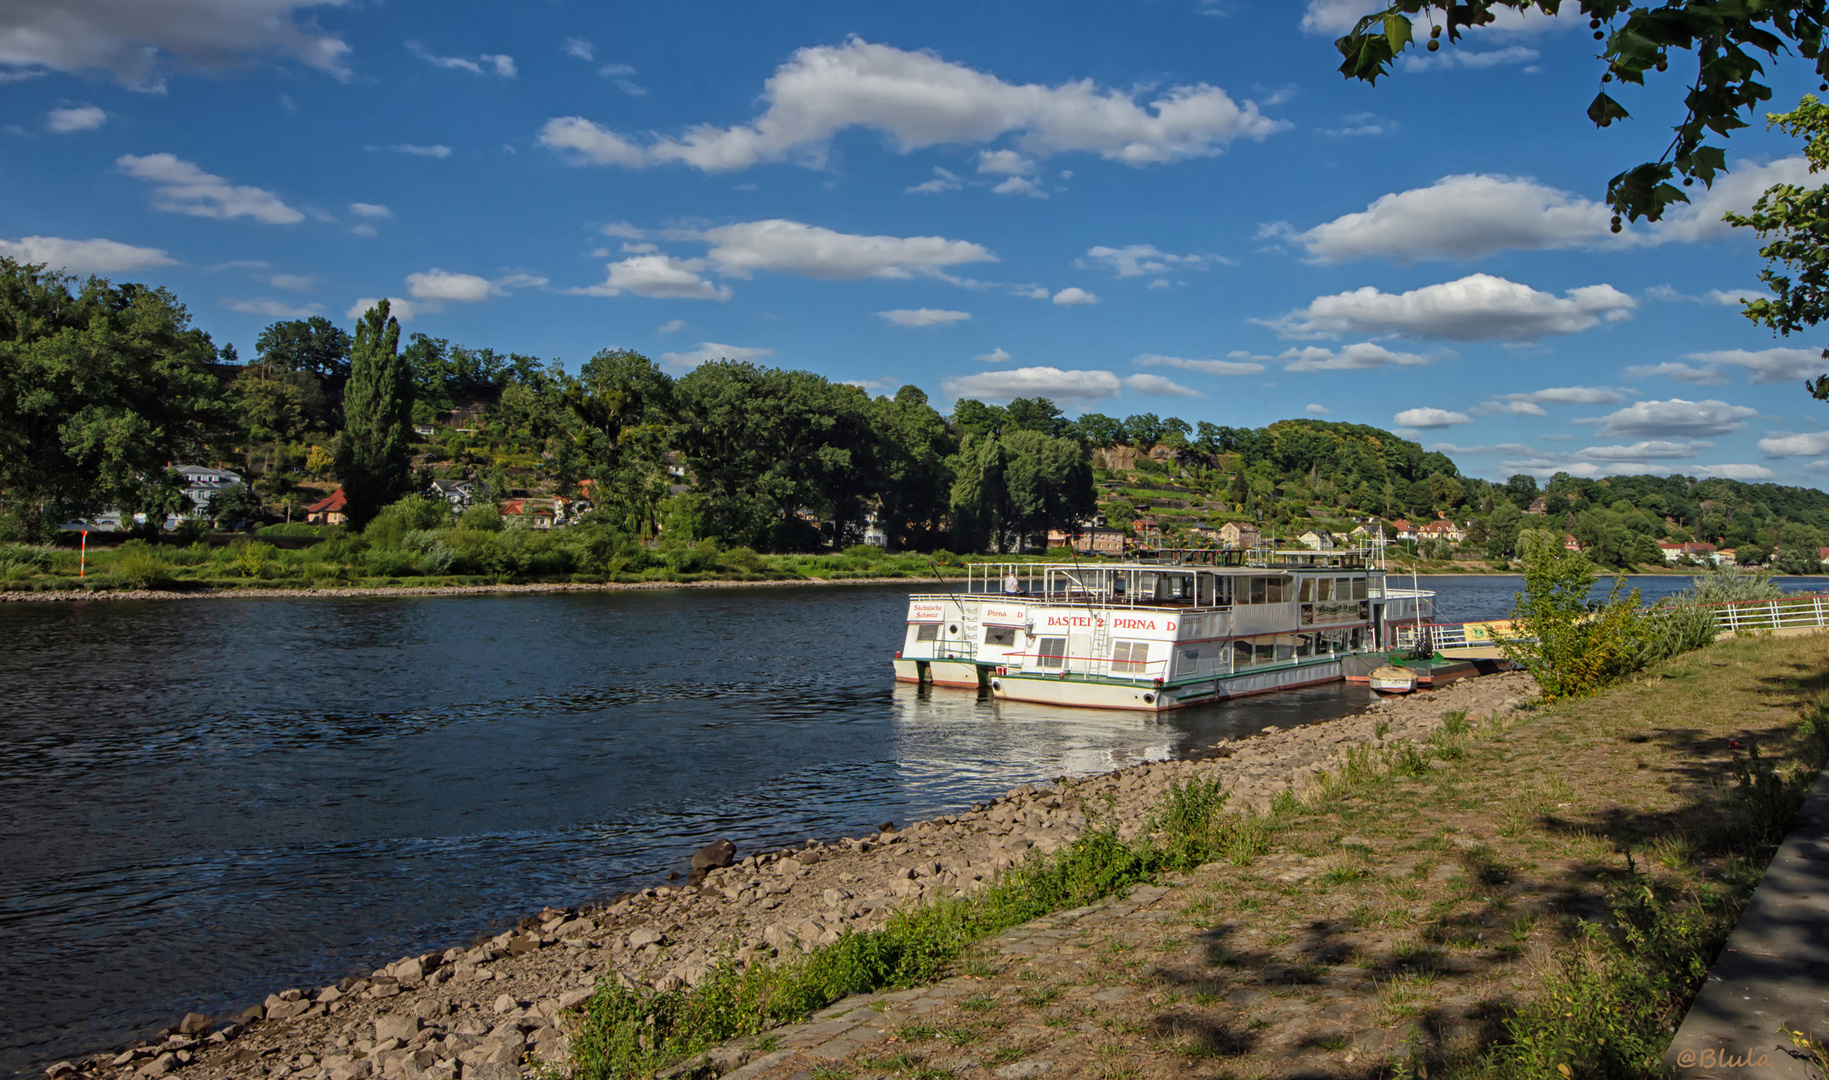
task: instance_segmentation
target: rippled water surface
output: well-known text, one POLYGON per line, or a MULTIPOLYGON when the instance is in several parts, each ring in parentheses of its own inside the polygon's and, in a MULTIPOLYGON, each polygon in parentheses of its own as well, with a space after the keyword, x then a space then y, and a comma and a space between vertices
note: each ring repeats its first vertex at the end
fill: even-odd
MULTIPOLYGON (((499 597, 0 604, 0 1075, 117 1043, 170 1022, 185 1011, 235 1012, 277 988, 326 981, 416 951, 459 943, 541 907, 599 900, 682 867, 694 848, 722 835, 748 850, 939 814, 1030 781, 1176 755, 1216 739, 1336 717, 1363 706, 1367 691, 1339 684, 1152 717, 982 701, 969 691, 921 691, 892 683, 888 661, 900 638, 905 590, 870 587, 710 590, 499 597)), ((1440 619, 1497 616, 1509 609, 1516 578, 1438 578, 1440 619)), ((1687 579, 1651 578, 1647 590, 1680 588, 1687 579)))
POLYGON ((0 1043, 0 1074, 117 1043, 193 1009, 226 1014, 286 985, 320 982, 414 951, 453 944, 545 905, 598 900, 681 867, 695 847, 723 835, 749 849, 934 815, 1029 781, 1171 755, 1220 737, 1340 715, 1362 705, 1364 691, 1330 686, 1160 718, 986 703, 963 691, 920 692, 891 682, 888 660, 900 637, 905 592, 877 588, 713 590, 505 597, 0 604, 0 1043))

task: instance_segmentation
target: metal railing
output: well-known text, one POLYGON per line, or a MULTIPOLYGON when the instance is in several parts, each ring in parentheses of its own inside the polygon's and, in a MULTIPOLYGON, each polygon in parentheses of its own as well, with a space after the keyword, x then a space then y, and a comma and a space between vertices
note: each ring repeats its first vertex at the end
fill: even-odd
POLYGON ((1732 633, 1750 633, 1794 629, 1816 629, 1829 628, 1829 596, 1817 594, 1804 594, 1768 600, 1733 602, 1713 605, 1720 630, 1732 633))

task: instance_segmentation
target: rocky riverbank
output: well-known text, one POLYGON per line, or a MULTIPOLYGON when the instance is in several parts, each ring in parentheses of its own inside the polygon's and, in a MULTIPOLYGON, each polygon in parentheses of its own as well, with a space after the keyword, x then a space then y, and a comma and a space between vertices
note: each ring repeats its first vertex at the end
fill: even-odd
POLYGON ((469 946, 409 957, 324 987, 286 989, 230 1020, 190 1014, 158 1040, 52 1067, 48 1074, 128 1080, 172 1075, 279 1080, 423 1080, 500 1080, 527 1075, 541 1063, 564 1069, 569 1019, 600 978, 658 987, 697 982, 722 955, 741 963, 813 949, 847 931, 881 927, 895 907, 974 891, 1017 862, 1069 843, 1098 818, 1109 815, 1122 835, 1137 836, 1168 784, 1219 778, 1237 809, 1265 810, 1283 792, 1300 793, 1343 764, 1349 751, 1427 738, 1453 710, 1477 717, 1509 711, 1536 695, 1530 678, 1514 673, 1456 682, 1440 690, 1379 702, 1363 714, 1322 724, 1263 733, 1203 749, 1198 760, 1149 763, 1042 787, 1025 786, 970 810, 912 826, 735 859, 728 845, 710 845, 688 884, 653 887, 592 910, 545 910, 509 931, 469 946))

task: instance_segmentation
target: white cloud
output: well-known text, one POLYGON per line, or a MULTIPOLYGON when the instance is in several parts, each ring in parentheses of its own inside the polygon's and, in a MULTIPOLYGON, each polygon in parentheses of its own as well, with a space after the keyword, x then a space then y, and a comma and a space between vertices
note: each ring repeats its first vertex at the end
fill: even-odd
POLYGON ((579 37, 567 37, 563 43, 562 50, 565 54, 588 62, 594 60, 595 47, 589 40, 579 37))
POLYGON ((1829 453, 1829 433, 1802 433, 1783 435, 1769 435, 1759 440, 1757 446, 1759 450, 1774 457, 1817 457, 1829 453))
POLYGON ((1766 292, 1755 289, 1738 289, 1728 290, 1712 289, 1705 294, 1704 299, 1710 303, 1728 307, 1739 307, 1743 301, 1771 296, 1766 292))
POLYGON ((74 240, 57 237, 27 236, 16 240, 0 239, 0 255, 22 263, 39 263, 77 275, 119 273, 175 264, 162 249, 140 247, 105 239, 74 240))
POLYGON ((767 348, 742 347, 710 342, 701 342, 698 348, 690 351, 663 353, 660 358, 663 365, 677 371, 686 371, 705 363, 719 360, 748 361, 756 360, 775 355, 775 350, 767 348))
POLYGON ((1467 414, 1430 407, 1420 407, 1397 412, 1393 418, 1395 423, 1404 427, 1427 430, 1432 429, 1440 429, 1459 424, 1470 423, 1471 419, 1467 414))
POLYGON ((1808 349, 1776 347, 1755 351, 1739 349, 1691 353, 1685 358, 1709 365, 1729 365, 1747 370, 1750 384, 1785 385, 1805 380, 1812 380, 1829 371, 1829 362, 1818 349, 1808 349))
POLYGON ((1533 250, 1567 248, 1592 244, 1609 235, 1610 210, 1604 205, 1528 180, 1488 174, 1463 174, 1443 177, 1432 185, 1380 196, 1363 211, 1350 213, 1293 236, 1316 262, 1338 262, 1377 256, 1401 259, 1476 259, 1506 248, 1533 250))
POLYGON ((904 237, 849 234, 789 220, 775 219, 729 225, 706 230, 702 236, 713 245, 707 256, 722 275, 746 279, 756 270, 781 271, 828 279, 907 279, 918 275, 949 278, 942 268, 997 259, 980 244, 934 236, 904 237))
POLYGON ((62 134, 91 130, 104 126, 108 114, 101 108, 89 105, 81 106, 53 108, 47 113, 45 126, 50 132, 62 134))
POLYGON ((961 189, 964 185, 957 175, 937 165, 934 169, 935 177, 922 183, 905 188, 905 193, 918 194, 932 194, 961 189))
POLYGON ((1477 410, 1484 415, 1494 415, 1507 413, 1516 415, 1547 416, 1548 412, 1540 407, 1540 403, 1573 404, 1616 404, 1625 400, 1625 396, 1616 390, 1599 387, 1572 386, 1550 388, 1527 393, 1515 393, 1500 395, 1483 403, 1477 410))
POLYGON ((649 91, 627 77, 636 74, 636 69, 628 64, 615 63, 602 66, 598 72, 600 76, 611 80, 614 85, 628 96, 635 97, 645 97, 649 91))
POLYGON ((645 164, 642 148, 580 116, 550 118, 537 135, 538 144, 561 154, 573 164, 616 165, 637 168, 645 164))
POLYGON ((1057 305, 1065 306, 1078 305, 1092 305, 1098 303, 1097 295, 1077 287, 1067 287, 1055 293, 1052 297, 1052 302, 1057 305))
POLYGON ((1358 113, 1343 117, 1343 127, 1332 129, 1319 129, 1321 134, 1333 137, 1360 137, 1375 136, 1393 133, 1398 130, 1400 126, 1397 121, 1386 119, 1372 113, 1358 113))
POLYGON ((1167 273, 1173 268, 1204 269, 1209 257, 1201 255, 1176 255, 1162 252, 1151 244, 1133 244, 1120 248, 1097 246, 1088 249, 1086 259, 1112 271, 1115 277, 1122 278, 1167 273))
POLYGON ((391 209, 384 205, 360 202, 350 203, 349 210, 360 217, 375 219, 387 219, 393 216, 391 209))
POLYGON ((1743 427, 1747 418, 1757 415, 1757 410, 1712 399, 1696 402, 1674 398, 1662 401, 1641 401, 1601 418, 1600 434, 1607 436, 1701 438, 1731 433, 1743 427))
POLYGON ((971 314, 966 312, 940 309, 920 308, 922 309, 897 309, 875 313, 880 317, 899 326, 909 327, 949 326, 972 318, 971 314))
POLYGON ((1718 177, 1711 188, 1703 189, 1699 185, 1685 190, 1693 202, 1674 205, 1660 222, 1651 227, 1650 243, 1716 240, 1732 235, 1736 230, 1720 219, 1726 211, 1746 212, 1766 189, 1776 184, 1793 184, 1817 187, 1821 179, 1812 179, 1805 158, 1797 156, 1762 164, 1736 162, 1731 172, 1718 177))
POLYGON ((219 301, 220 306, 235 311, 280 319, 296 319, 305 318, 321 313, 321 305, 296 306, 272 299, 256 299, 246 300, 225 298, 219 301))
POLYGON ((1490 400, 1475 407, 1474 411, 1482 415, 1488 416, 1505 414, 1546 417, 1550 414, 1539 405, 1527 400, 1514 400, 1508 401, 1490 400))
POLYGON ((1285 126, 1262 115, 1254 102, 1237 103, 1221 89, 1205 84, 1173 86, 1140 105, 1137 92, 1099 88, 1089 79, 1053 86, 1011 84, 927 52, 911 52, 854 38, 842 45, 804 47, 775 71, 764 86, 765 111, 750 123, 724 128, 702 123, 678 138, 661 137, 644 147, 578 116, 550 120, 541 134, 541 144, 576 153, 575 161, 632 166, 677 162, 707 171, 728 171, 776 160, 823 168, 832 138, 848 128, 863 127, 882 131, 902 153, 944 143, 985 143, 1011 134, 1016 150, 1032 157, 1080 151, 1136 166, 1217 155, 1235 138, 1261 138, 1285 126))
POLYGON ((992 188, 993 193, 1003 195, 1021 195, 1037 198, 1047 198, 1046 194, 1035 181, 1025 177, 1017 176, 1010 176, 992 188))
POLYGON ((497 290, 491 282, 477 275, 449 272, 437 269, 426 272, 409 274, 406 279, 412 296, 420 300, 472 303, 486 300, 497 294, 497 290))
POLYGON ((1575 456, 1606 461, 1644 462, 1652 460, 1680 458, 1694 456, 1698 449, 1713 447, 1711 442, 1662 441, 1641 441, 1627 445, 1591 446, 1577 452, 1575 456))
POLYGON ((377 145, 369 145, 364 148, 370 151, 382 151, 442 159, 451 156, 452 152, 450 147, 440 144, 426 145, 404 143, 381 146, 377 145))
POLYGON ((1134 393, 1148 395, 1194 397, 1204 397, 1201 393, 1162 376, 1146 373, 1139 373, 1125 377, 1122 381, 1127 388, 1134 393))
POLYGON ((1162 366, 1220 376, 1232 376, 1258 374, 1265 370, 1264 364, 1253 361, 1202 359, 1193 359, 1155 354, 1143 354, 1133 358, 1133 363, 1147 367, 1162 366))
POLYGON ((153 207, 158 210, 221 219, 248 217, 270 224, 291 224, 304 220, 304 215, 286 204, 270 191, 250 186, 237 186, 169 153, 142 156, 126 155, 117 159, 116 164, 124 174, 160 185, 154 190, 153 207))
POLYGON ((1714 367, 1697 367, 1677 362, 1666 362, 1653 365, 1636 365, 1625 368, 1622 372, 1623 376, 1630 379, 1657 378, 1662 377, 1694 385, 1724 385, 1729 381, 1714 367))
POLYGON ((349 231, 354 235, 364 237, 373 237, 378 235, 378 232, 373 225, 364 222, 354 225, 349 231))
POLYGON ((664 323, 657 327, 656 332, 660 334, 669 334, 678 332, 686 328, 688 324, 683 320, 675 319, 664 323))
MULTIPOLYGON (((421 308, 412 301, 400 298, 386 298, 389 302, 391 316, 403 322, 411 321, 421 308)), ((382 298, 364 297, 356 300, 345 313, 346 318, 359 319, 372 307, 379 303, 382 298)))
POLYGON ((626 221, 620 221, 604 225, 598 230, 604 235, 637 241, 646 240, 649 236, 648 232, 626 221))
POLYGON ((1316 416, 1320 416, 1331 415, 1332 410, 1322 405, 1314 403, 1307 404, 1304 410, 1307 415, 1316 416))
POLYGON ((706 264, 703 259, 679 259, 662 254, 637 255, 609 264, 607 280, 595 286, 569 290, 575 294, 613 296, 626 292, 649 298, 728 300, 732 293, 727 287, 716 286, 701 276, 706 264))
POLYGON ((1534 449, 1527 445, 1511 443, 1486 445, 1464 446, 1444 442, 1431 445, 1428 449, 1439 452, 1456 455, 1521 454, 1535 454, 1534 449))
POLYGON ((125 85, 154 91, 163 85, 163 68, 168 64, 201 69, 224 69, 251 55, 280 55, 344 79, 349 73, 345 62, 350 49, 339 37, 297 20, 297 11, 342 5, 343 0, 138 0, 13 0, 0 6, 0 79, 16 79, 47 70, 71 73, 93 70, 107 71, 125 85))
POLYGON ((1393 366, 1421 366, 1430 363, 1432 358, 1425 355, 1395 351, 1373 342, 1359 342, 1344 346, 1338 350, 1315 346, 1287 350, 1276 358, 1284 363, 1284 370, 1296 372, 1367 370, 1393 366))
POLYGON ((1098 370, 1064 370, 1050 366, 1031 366, 949 378, 942 382, 943 393, 953 398, 970 397, 1002 402, 1015 397, 1044 396, 1059 401, 1089 401, 1119 396, 1121 382, 1113 372, 1098 370))
POLYGON ((1045 286, 1018 286, 1010 295, 1028 299, 1047 300, 1050 296, 1050 292, 1045 286))
POLYGON ((1036 162, 1013 150, 1004 149, 1000 150, 983 150, 979 152, 977 172, 1011 176, 1033 174, 1037 167, 1036 162))
POLYGON ((406 43, 407 50, 414 55, 440 68, 466 71, 478 75, 490 75, 508 78, 516 77, 518 71, 511 56, 496 54, 481 54, 476 61, 459 57, 440 57, 429 52, 421 42, 410 40, 406 43))
POLYGON ((1769 480, 1776 475, 1770 468, 1755 464, 1716 464, 1696 467, 1693 471, 1698 475, 1725 478, 1744 481, 1769 480))
POLYGON ((1409 52, 1402 58, 1401 67, 1406 72, 1415 73, 1424 71, 1459 68, 1476 70, 1514 64, 1524 64, 1538 59, 1540 54, 1536 49, 1518 45, 1489 50, 1474 50, 1458 45, 1450 45, 1436 54, 1409 52))
POLYGON ((1397 333, 1462 341, 1491 340, 1529 341, 1542 336, 1583 331, 1601 322, 1628 319, 1637 301, 1607 284, 1570 289, 1562 298, 1493 275, 1475 274, 1455 281, 1423 287, 1400 294, 1388 294, 1369 286, 1351 292, 1319 297, 1306 308, 1273 320, 1252 320, 1275 329, 1284 337, 1323 337, 1346 333, 1376 334, 1397 333))
POLYGON ((480 302, 502 295, 515 288, 546 286, 547 278, 525 274, 512 274, 492 281, 476 275, 435 269, 425 272, 409 274, 406 279, 411 294, 414 298, 434 304, 445 301, 464 303, 480 302))
POLYGON ((302 292, 310 291, 315 288, 316 278, 312 275, 275 274, 267 278, 268 283, 278 288, 302 292))
POLYGON ((1001 347, 995 347, 992 352, 972 357, 976 361, 986 363, 1004 363, 1012 359, 1012 355, 1001 347))

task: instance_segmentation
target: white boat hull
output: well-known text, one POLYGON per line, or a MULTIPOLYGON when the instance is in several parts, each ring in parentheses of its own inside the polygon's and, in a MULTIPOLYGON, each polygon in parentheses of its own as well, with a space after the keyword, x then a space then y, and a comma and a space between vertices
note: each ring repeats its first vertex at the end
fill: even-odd
POLYGON ((893 662, 897 681, 915 683, 928 683, 938 686, 976 689, 980 687, 979 667, 974 661, 941 659, 928 660, 898 659, 893 662))
POLYGON ((1163 687, 1147 684, 1027 675, 1000 675, 992 678, 990 685, 993 696, 998 699, 1062 706, 1157 712, 1240 697, 1339 681, 1343 678, 1340 662, 1333 661, 1252 672, 1163 687))

